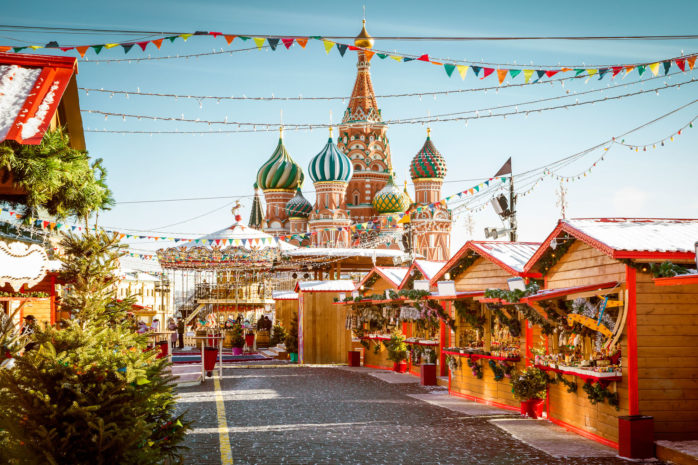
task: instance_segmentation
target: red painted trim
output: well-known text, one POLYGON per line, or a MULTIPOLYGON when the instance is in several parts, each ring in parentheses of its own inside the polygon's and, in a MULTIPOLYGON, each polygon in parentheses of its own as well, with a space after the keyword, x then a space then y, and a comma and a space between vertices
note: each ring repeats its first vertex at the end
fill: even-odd
POLYGON ((576 426, 567 423, 561 420, 549 416, 548 414, 548 419, 553 423, 566 429, 574 433, 599 443, 618 450, 618 443, 612 441, 580 428, 576 426))
POLYGON ((678 276, 661 278, 657 278, 653 279, 655 286, 672 286, 681 285, 698 284, 698 274, 691 274, 689 275, 682 275, 678 276))
POLYGON ((688 252, 670 251, 666 252, 650 251, 630 251, 620 250, 613 253, 613 258, 620 259, 636 259, 641 260, 645 259, 650 260, 695 260, 695 252, 688 252))
POLYGON ((521 407, 516 407, 489 400, 466 394, 460 393, 456 391, 451 391, 450 381, 449 377, 449 394, 458 397, 464 398, 470 400, 487 405, 496 407, 507 410, 519 412, 521 407))
POLYGON ((636 270, 626 264, 626 282, 628 294, 628 312, 626 322, 628 353, 628 387, 629 409, 629 415, 634 415, 639 414, 638 371, 638 357, 637 352, 638 348, 637 333, 636 285, 636 270))
POLYGON ((573 287, 567 288, 563 288, 557 291, 543 290, 538 293, 521 299, 522 303, 532 302, 551 299, 572 294, 589 291, 607 289, 612 288, 618 285, 618 282, 608 282, 604 283, 573 287))
MULTIPOLYGON (((387 277, 384 273, 382 273, 378 267, 373 267, 364 277, 361 281, 357 284, 356 289, 360 289, 368 279, 371 275, 376 274, 381 278, 385 280, 389 283, 397 288, 401 283, 396 283, 391 279, 387 277)), ((400 268, 405 268, 403 267, 397 267, 400 268)))
MULTIPOLYGON (((445 370, 447 370, 445 360, 446 356, 443 352, 446 345, 446 341, 447 333, 446 326, 443 320, 440 320, 440 326, 439 349, 439 376, 445 376, 446 374, 445 370)), ((451 315, 448 307, 449 301, 446 308, 444 309, 447 315, 451 315)))
MULTIPOLYGON (((398 286, 398 290, 402 290, 410 279, 413 270, 417 270, 422 276, 424 276, 421 270, 417 265, 416 261, 410 265, 410 266, 405 276, 402 281, 398 286)), ((415 279, 417 279, 417 275, 415 273, 415 279)))
POLYGON ((533 344, 532 341, 533 337, 532 330, 532 326, 528 320, 525 320, 524 323, 526 325, 525 332, 525 340, 526 348, 525 355, 526 353, 525 362, 526 367, 532 366, 530 361, 533 357, 531 350, 533 344))
POLYGON ((56 323, 56 312, 55 303, 56 291, 55 293, 56 277, 51 275, 51 279, 50 302, 50 324, 53 325, 56 323))
POLYGON ((0 64, 5 64, 16 65, 24 67, 44 67, 67 68, 72 70, 77 73, 77 58, 73 57, 45 55, 21 54, 12 54, 0 53, 0 64))

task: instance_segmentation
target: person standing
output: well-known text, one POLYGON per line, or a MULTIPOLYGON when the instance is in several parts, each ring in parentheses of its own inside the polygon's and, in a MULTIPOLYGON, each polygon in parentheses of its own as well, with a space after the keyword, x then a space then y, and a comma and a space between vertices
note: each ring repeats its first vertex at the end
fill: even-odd
POLYGON ((183 350, 184 346, 184 340, 183 342, 185 327, 184 320, 180 317, 177 321, 177 327, 176 325, 178 337, 178 348, 183 350))
POLYGON ((174 349, 177 343, 178 331, 178 327, 173 318, 169 318, 168 321, 167 330, 173 332, 170 336, 170 341, 171 345, 174 349))

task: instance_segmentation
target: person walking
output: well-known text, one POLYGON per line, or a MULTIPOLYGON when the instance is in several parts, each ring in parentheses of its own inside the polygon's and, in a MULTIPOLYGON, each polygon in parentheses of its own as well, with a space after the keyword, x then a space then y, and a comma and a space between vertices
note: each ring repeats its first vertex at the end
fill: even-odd
POLYGON ((170 317, 168 320, 167 330, 173 332, 170 336, 170 341, 172 348, 176 347, 178 335, 178 327, 173 318, 170 317))
POLYGON ((177 321, 177 327, 176 325, 178 337, 178 348, 183 350, 184 346, 184 339, 183 341, 185 328, 184 320, 180 317, 177 321))

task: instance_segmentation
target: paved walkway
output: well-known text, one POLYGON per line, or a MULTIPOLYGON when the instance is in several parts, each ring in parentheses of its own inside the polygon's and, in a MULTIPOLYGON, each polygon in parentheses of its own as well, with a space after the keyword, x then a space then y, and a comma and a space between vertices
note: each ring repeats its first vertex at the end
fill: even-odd
MULTIPOLYGON (((286 367, 225 368, 223 379, 209 379, 201 386, 180 388, 179 407, 188 409, 188 417, 194 421, 194 428, 187 437, 186 445, 190 448, 184 462, 188 464, 382 464, 591 464, 626 464, 630 463, 614 457, 573 458, 556 457, 528 445, 494 424, 498 412, 489 410, 486 415, 468 415, 467 411, 445 407, 422 397, 431 391, 413 383, 388 383, 361 370, 330 368, 286 367)), ((502 411, 501 420, 513 418, 502 411)))

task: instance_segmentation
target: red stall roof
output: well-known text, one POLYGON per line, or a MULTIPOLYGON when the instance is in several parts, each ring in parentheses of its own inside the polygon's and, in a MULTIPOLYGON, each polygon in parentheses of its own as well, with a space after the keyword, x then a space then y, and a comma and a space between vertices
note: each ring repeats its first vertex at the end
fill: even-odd
POLYGON ((73 57, 64 57, 0 53, 0 142, 7 140, 14 140, 22 144, 33 145, 39 144, 53 117, 73 75, 77 73, 77 59, 73 57))

